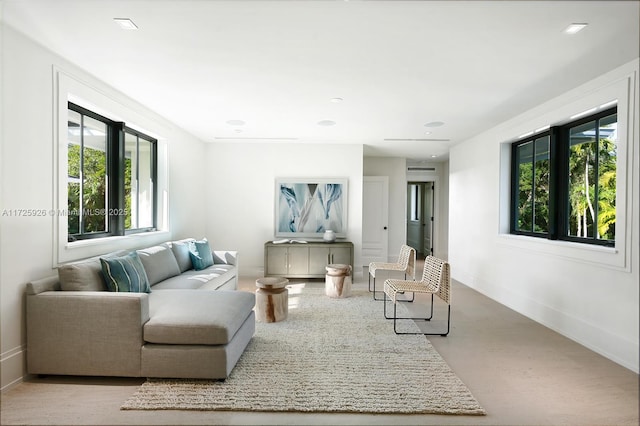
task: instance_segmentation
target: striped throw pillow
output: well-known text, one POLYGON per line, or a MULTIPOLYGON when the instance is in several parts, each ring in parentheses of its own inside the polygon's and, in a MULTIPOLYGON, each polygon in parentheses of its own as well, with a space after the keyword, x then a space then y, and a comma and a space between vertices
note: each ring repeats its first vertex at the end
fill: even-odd
POLYGON ((113 292, 138 292, 151 293, 150 286, 145 270, 137 253, 134 251, 124 256, 108 258, 100 258, 102 273, 109 290, 113 292))

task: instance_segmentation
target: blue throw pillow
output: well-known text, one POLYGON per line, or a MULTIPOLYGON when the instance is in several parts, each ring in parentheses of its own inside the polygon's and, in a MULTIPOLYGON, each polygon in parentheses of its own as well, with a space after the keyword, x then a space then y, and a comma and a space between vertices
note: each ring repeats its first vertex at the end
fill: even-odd
POLYGON ((205 239, 201 241, 194 241, 190 243, 190 254, 191 260, 195 270, 201 270, 213 265, 213 256, 208 241, 205 239))
POLYGON ((109 290, 113 292, 129 292, 150 293, 151 291, 148 279, 142 263, 137 253, 134 251, 124 256, 108 258, 100 258, 102 273, 109 290))

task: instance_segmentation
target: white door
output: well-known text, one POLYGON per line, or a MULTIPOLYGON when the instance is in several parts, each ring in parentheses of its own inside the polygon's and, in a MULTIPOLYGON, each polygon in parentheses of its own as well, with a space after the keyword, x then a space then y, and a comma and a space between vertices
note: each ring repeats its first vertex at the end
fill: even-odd
POLYGON ((388 203, 389 199, 388 188, 388 176, 364 176, 363 185, 362 254, 361 258, 363 266, 368 266, 370 262, 388 262, 388 203))

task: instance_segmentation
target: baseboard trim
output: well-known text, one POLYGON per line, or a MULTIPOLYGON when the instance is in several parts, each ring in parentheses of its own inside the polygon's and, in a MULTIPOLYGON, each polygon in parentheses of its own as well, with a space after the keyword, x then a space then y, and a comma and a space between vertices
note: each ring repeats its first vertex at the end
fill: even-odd
POLYGON ((24 382, 27 376, 23 377, 21 377, 5 385, 0 388, 0 393, 4 393, 12 389, 18 385, 24 382))
POLYGON ((26 345, 22 345, 3 352, 0 356, 0 371, 2 371, 2 382, 0 388, 0 392, 4 392, 9 389, 23 382, 26 376, 24 372, 26 364, 26 345))
POLYGON ((21 346, 16 347, 4 352, 0 354, 0 362, 4 362, 6 360, 22 353, 26 350, 26 346, 25 345, 21 345, 21 346))

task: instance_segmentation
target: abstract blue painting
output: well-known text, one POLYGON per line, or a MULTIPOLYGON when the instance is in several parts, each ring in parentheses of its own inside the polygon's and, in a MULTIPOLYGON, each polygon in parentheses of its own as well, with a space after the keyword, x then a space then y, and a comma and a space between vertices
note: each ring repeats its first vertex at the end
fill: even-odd
POLYGON ((299 179, 285 178, 276 180, 276 237, 303 237, 320 238, 326 230, 333 230, 340 237, 346 237, 347 178, 333 179, 299 179))

